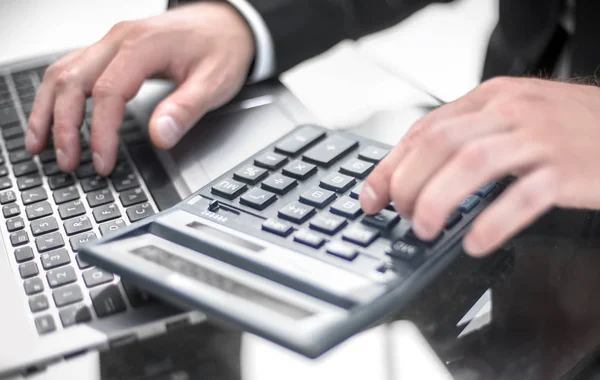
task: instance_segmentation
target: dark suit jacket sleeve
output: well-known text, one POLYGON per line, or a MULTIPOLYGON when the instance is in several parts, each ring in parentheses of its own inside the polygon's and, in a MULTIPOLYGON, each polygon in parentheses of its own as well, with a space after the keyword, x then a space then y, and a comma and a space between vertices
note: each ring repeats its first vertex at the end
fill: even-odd
POLYGON ((453 0, 248 0, 258 11, 264 19, 271 33, 275 49, 276 66, 277 74, 282 72, 313 56, 320 54, 339 42, 346 39, 356 39, 366 35, 389 27, 398 23, 416 11, 431 3, 451 2, 453 0))

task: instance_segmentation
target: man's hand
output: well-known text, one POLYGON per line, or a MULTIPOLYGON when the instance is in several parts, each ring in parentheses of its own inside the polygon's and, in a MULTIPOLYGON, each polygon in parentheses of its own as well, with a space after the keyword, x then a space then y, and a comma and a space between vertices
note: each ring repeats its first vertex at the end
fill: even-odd
POLYGON ((533 79, 497 78, 485 83, 457 101, 439 108, 420 120, 370 175, 359 199, 366 213, 376 213, 392 200, 400 214, 412 220, 415 233, 424 240, 430 240, 439 234, 451 212, 456 209, 460 202, 487 182, 497 180, 509 175, 515 175, 518 179, 478 217, 464 240, 464 250, 475 256, 489 253, 527 226, 553 206, 600 209, 600 87, 533 79))
POLYGON ((135 96, 146 78, 156 76, 172 78, 179 88, 156 107, 149 124, 150 137, 155 145, 164 149, 173 147, 192 126, 207 112, 222 105, 233 98, 244 84, 254 56, 254 42, 251 30, 241 15, 228 3, 208 3, 186 6, 153 18, 119 23, 94 45, 71 53, 49 68, 37 95, 26 133, 26 146, 29 153, 36 154, 43 150, 52 128, 58 165, 63 171, 70 172, 78 166, 80 157, 79 129, 82 124, 86 98, 91 95, 94 103, 91 138, 94 166, 99 174, 108 175, 114 167, 118 145, 118 131, 122 123, 126 102, 135 96))

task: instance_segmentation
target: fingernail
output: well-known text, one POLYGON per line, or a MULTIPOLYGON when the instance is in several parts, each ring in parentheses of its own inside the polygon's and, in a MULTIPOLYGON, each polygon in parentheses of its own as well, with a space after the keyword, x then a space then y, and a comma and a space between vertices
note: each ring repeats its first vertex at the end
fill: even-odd
POLYGON ((377 195, 373 189, 368 185, 365 185, 362 190, 359 196, 360 201, 363 206, 363 208, 370 210, 375 209, 378 198, 377 195))
POLYGON ((99 154, 100 153, 94 152, 93 155, 93 161, 94 167, 95 167, 97 172, 102 173, 104 172, 104 168, 105 168, 103 160, 99 154))
POLYGON ((26 137, 25 141, 27 150, 30 150, 34 148, 34 146, 37 146, 38 142, 37 136, 35 134, 33 130, 29 129, 27 129, 26 133, 26 137))
POLYGON ((166 145, 171 147, 175 145, 179 141, 180 137, 180 129, 175 120, 170 116, 162 116, 157 119, 157 132, 159 137, 166 145))
POLYGON ((433 233, 433 229, 428 224, 416 221, 413 221, 412 226, 413 231, 414 231, 419 238, 425 239, 429 239, 432 237, 433 233))
POLYGON ((56 156, 57 162, 60 168, 64 170, 64 169, 68 167, 69 163, 69 160, 67 156, 62 150, 63 149, 57 149, 56 154, 56 156))

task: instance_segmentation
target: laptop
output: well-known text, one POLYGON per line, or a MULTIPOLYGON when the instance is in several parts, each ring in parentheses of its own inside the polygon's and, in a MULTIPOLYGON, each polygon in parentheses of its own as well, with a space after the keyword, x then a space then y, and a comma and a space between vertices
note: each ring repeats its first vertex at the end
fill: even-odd
POLYGON ((47 67, 63 54, 56 54, 0 65, 0 205, 2 209, 0 261, 0 287, 2 291, 0 321, 0 377, 34 373, 49 365, 91 350, 104 349, 166 333, 178 327, 204 322, 205 314, 167 305, 114 274, 92 265, 79 257, 81 246, 169 208, 243 159, 298 126, 315 120, 292 94, 275 81, 249 87, 227 105, 205 117, 176 148, 169 152, 157 150, 150 144, 145 127, 154 106, 172 90, 167 83, 149 82, 129 105, 122 129, 118 166, 108 178, 100 178, 94 173, 87 144, 89 133, 89 118, 93 105, 88 103, 86 119, 82 127, 83 161, 75 173, 66 175, 58 170, 52 150, 48 149, 38 156, 30 157, 24 149, 23 133, 36 91, 47 67))

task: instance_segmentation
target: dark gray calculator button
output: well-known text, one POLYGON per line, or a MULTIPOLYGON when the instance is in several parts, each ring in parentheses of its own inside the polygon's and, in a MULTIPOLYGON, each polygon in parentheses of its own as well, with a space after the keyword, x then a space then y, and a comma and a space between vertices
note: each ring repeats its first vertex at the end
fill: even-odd
POLYGON ((60 204, 78 199, 79 199, 79 193, 76 187, 74 186, 69 186, 68 188, 60 189, 53 192, 53 197, 56 204, 60 204))
POLYGON ((295 155, 305 148, 325 135, 325 132, 317 128, 310 126, 305 126, 295 131, 290 135, 286 137, 276 144, 275 149, 280 152, 290 155, 295 155))
POLYGON ((300 202, 319 208, 323 208, 337 198, 334 192, 317 187, 313 187, 303 193, 300 197, 300 202))
POLYGON ((315 248, 319 248, 325 243, 325 239, 318 235, 305 229, 299 229, 294 235, 294 241, 298 242, 305 245, 315 248))
POLYGON ((254 187, 240 198, 240 203, 258 210, 264 210, 268 206, 277 200, 275 195, 259 188, 254 187))
POLYGON ((13 164, 19 163, 28 160, 29 160, 33 157, 25 150, 16 150, 18 151, 14 151, 9 154, 9 161, 13 164))
POLYGON ((130 222, 133 223, 148 217, 154 215, 155 212, 150 203, 146 202, 131 207, 126 210, 127 215, 130 222))
POLYGON ((97 240, 97 236, 95 232, 91 231, 92 232, 87 232, 77 235, 70 237, 69 240, 71 247, 74 252, 77 252, 83 244, 84 244, 91 241, 97 240))
POLYGON ((94 177, 83 179, 81 182, 82 190, 86 193, 97 190, 104 189, 108 187, 108 182, 106 178, 98 176, 94 176, 94 177))
POLYGON ((76 275, 74 269, 70 266, 63 267, 51 270, 46 273, 46 277, 50 288, 55 288, 67 284, 75 282, 77 280, 76 275))
POLYGON ((41 294, 29 298, 29 306, 31 311, 33 312, 37 312, 45 310, 49 308, 49 304, 46 296, 41 294))
POLYGON ((223 197, 227 199, 231 200, 235 198, 241 194, 247 189, 247 185, 241 182, 231 179, 224 179, 217 184, 211 187, 211 191, 212 193, 223 197))
POLYGON ((372 163, 357 159, 351 159, 346 162, 340 167, 340 172, 351 176, 363 179, 371 172, 375 165, 372 163))
POLYGON ((128 207, 140 203, 145 202, 148 200, 146 195, 144 191, 140 188, 136 188, 122 192, 119 196, 121 202, 124 207, 128 207))
POLYGON ((64 242, 60 232, 54 232, 49 234, 38 237, 35 240, 36 245, 37 249, 40 253, 55 249, 64 246, 64 242))
POLYGON ((45 218, 36 220, 31 222, 30 226, 32 231, 33 236, 37 236, 58 230, 59 226, 55 218, 51 216, 45 218))
POLYGON ((266 190, 280 195, 284 195, 299 183, 294 179, 279 174, 275 174, 262 182, 261 187, 266 190))
POLYGON ((21 230, 10 234, 10 239, 12 246, 17 246, 25 244, 29 242, 29 237, 26 231, 25 230, 21 230))
POLYGON ((49 333, 54 331, 56 328, 53 318, 51 315, 46 315, 38 317, 34 320, 38 333, 41 335, 49 333))
POLYGON ((366 247, 370 245, 379 235, 379 231, 365 226, 354 225, 343 231, 342 238, 347 241, 366 247))
POLYGON ((388 149, 372 146, 368 146, 362 150, 359 154, 359 158, 368 161, 375 163, 379 162, 389 153, 388 149))
POLYGON ((389 255, 396 258, 404 260, 409 261, 413 259, 424 251, 424 246, 420 244, 402 240, 398 240, 392 244, 390 248, 385 252, 389 255))
POLYGON ((0 190, 4 190, 9 188, 12 187, 12 182, 10 178, 6 177, 2 177, 1 179, 0 177, 0 190))
MULTIPOLYGON (((81 259, 79 254, 76 255, 76 260, 78 265, 80 269, 85 269, 91 267, 91 264, 88 263, 82 259, 81 259)), ((73 239, 72 237, 71 239, 73 239)))
POLYGON ((257 183, 263 179, 268 175, 268 171, 265 169, 257 167, 252 165, 249 165, 239 170, 234 173, 234 179, 253 185, 257 183))
POLYGON ((10 152, 15 150, 22 149, 25 147, 25 142, 24 137, 17 137, 19 138, 15 138, 7 140, 5 142, 6 149, 10 152))
POLYGON ((89 309, 86 305, 77 305, 66 308, 60 310, 59 314, 63 327, 67 328, 68 327, 80 323, 87 322, 91 320, 91 313, 89 309))
POLYGON ((496 182, 490 182, 481 187, 481 188, 477 190, 476 195, 483 198, 487 197, 497 186, 496 182))
POLYGON ((40 201, 47 200, 48 198, 47 194, 45 189, 41 188, 37 188, 33 189, 24 191, 21 193, 22 201, 24 205, 29 205, 40 201))
POLYGON ((327 234, 332 235, 336 233, 341 229, 346 226, 347 222, 345 218, 331 214, 332 213, 322 212, 310 221, 310 228, 327 234))
POLYGON ((472 211, 477 205, 480 201, 479 197, 475 195, 472 195, 463 200, 459 206, 459 210, 464 213, 468 213, 472 211))
POLYGON ((285 219, 292 222, 300 224, 304 222, 310 218, 315 212, 315 208, 298 202, 292 202, 283 208, 279 210, 278 215, 280 218, 285 219))
POLYGON ((45 253, 40 256, 40 258, 43 268, 47 270, 59 267, 66 264, 70 263, 70 258, 68 253, 66 249, 63 248, 45 253))
POLYGON ((348 218, 353 219, 362 214, 362 210, 359 201, 351 198, 347 196, 344 196, 334 203, 331 208, 330 211, 335 214, 343 216, 348 218))
POLYGON ((329 242, 326 246, 326 252, 328 253, 350 261, 354 260, 358 255, 357 250, 353 247, 347 244, 337 241, 329 242))
POLYGON ((35 278, 30 278, 24 281, 23 285, 25 292, 27 295, 31 295, 39 293, 43 291, 44 289, 43 281, 38 277, 33 277, 35 278))
POLYGON ((114 202, 114 197, 109 189, 101 189, 103 190, 94 191, 90 193, 86 196, 89 206, 93 208, 105 204, 114 202))
POLYGON ((367 215, 363 218, 362 223, 380 229, 388 229, 400 221, 400 217, 397 212, 391 211, 386 209, 382 209, 379 213, 372 215, 367 215))
POLYGON ((13 170, 15 177, 19 177, 25 175, 36 173, 38 173, 38 169, 37 165, 33 160, 29 160, 29 161, 22 162, 13 166, 13 170))
POLYGON ((57 162, 51 162, 44 164, 42 167, 44 174, 48 176, 52 176, 61 173, 61 170, 57 162))
POLYGON ((70 218, 81 215, 85 214, 86 210, 81 200, 76 200, 71 202, 60 205, 58 209, 60 217, 64 220, 70 218))
POLYGON ((39 158, 42 163, 46 163, 52 161, 54 161, 56 159, 56 155, 54 149, 50 148, 49 148, 45 150, 41 152, 40 151, 39 158))
POLYGON ((46 201, 41 202, 29 205, 25 208, 28 219, 32 220, 44 217, 52 214, 53 212, 50 203, 46 201))
POLYGON ((262 228, 263 230, 285 237, 289 235, 293 230, 293 226, 288 223, 274 219, 268 219, 262 223, 262 228))
POLYGON ((96 222, 99 223, 105 222, 114 219, 121 217, 121 213, 117 206, 113 203, 114 204, 109 204, 98 207, 93 210, 93 215, 96 222))
POLYGON ((7 229, 9 232, 13 232, 21 229, 25 227, 24 222, 22 218, 20 217, 14 217, 12 218, 7 220, 6 223, 7 229))
POLYGON ((28 278, 35 276, 39 274, 39 270, 37 264, 34 262, 27 262, 20 265, 19 266, 19 271, 21 278, 25 279, 28 278))
POLYGON ((4 205, 12 202, 16 201, 16 195, 13 190, 10 190, 0 193, 0 204, 4 205))
POLYGON ((271 170, 275 170, 282 166, 287 160, 287 157, 277 153, 273 152, 268 152, 261 155, 254 160, 255 165, 271 170))
POLYGON ((103 236, 111 232, 116 231, 117 231, 126 227, 126 225, 125 221, 121 219, 117 219, 100 225, 99 227, 101 235, 103 236))
POLYGON ((448 229, 449 229, 455 226, 462 218, 462 214, 458 211, 454 211, 447 219, 445 228, 448 229))
POLYGON ((356 182, 355 178, 339 173, 332 173, 320 181, 320 186, 326 189, 334 191, 341 193, 346 191, 352 187, 356 182))
POLYGON ((305 162, 298 160, 296 160, 289 163, 282 169, 282 173, 287 176, 295 178, 300 180, 304 180, 308 178, 317 172, 317 169, 315 165, 305 162))
POLYGON ((92 287, 112 281, 114 277, 112 273, 103 270, 99 268, 95 268, 90 270, 83 272, 83 278, 85 283, 88 288, 92 287))
POLYGON ((118 287, 115 285, 110 285, 104 288, 91 291, 90 294, 94 308, 98 317, 101 318, 121 312, 126 311, 126 306, 118 287))
POLYGON ((358 145, 357 141, 348 139, 338 135, 334 135, 327 138, 309 150, 303 155, 304 159, 317 164, 320 165, 328 166, 342 157, 358 145))
POLYGON ((414 232, 411 227, 405 234, 403 240, 407 242, 411 242, 417 244, 425 246, 433 246, 442 238, 444 233, 442 232, 437 236, 434 239, 426 241, 419 239, 419 238, 414 232))
POLYGON ((67 235, 72 235, 91 230, 92 226, 91 222, 87 216, 83 215, 75 218, 70 219, 64 222, 65 231, 67 235))
POLYGON ((359 199, 359 197, 363 187, 364 187, 364 182, 360 182, 354 187, 352 189, 349 196, 355 199, 359 199))
POLYGON ((30 260, 34 258, 34 256, 33 251, 31 247, 21 247, 16 249, 15 249, 14 253, 16 261, 19 263, 25 262, 30 260))
POLYGON ((48 178, 48 183, 51 190, 60 189, 62 188, 71 186, 75 184, 75 182, 73 176, 69 174, 60 174, 48 178))
POLYGON ((60 307, 72 304, 83 300, 83 294, 80 288, 77 284, 72 284, 58 289, 53 291, 53 298, 55 303, 57 307, 60 307))
POLYGON ((16 204, 10 204, 3 206, 2 210, 4 218, 9 218, 20 214, 20 207, 16 204))

